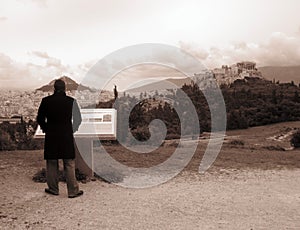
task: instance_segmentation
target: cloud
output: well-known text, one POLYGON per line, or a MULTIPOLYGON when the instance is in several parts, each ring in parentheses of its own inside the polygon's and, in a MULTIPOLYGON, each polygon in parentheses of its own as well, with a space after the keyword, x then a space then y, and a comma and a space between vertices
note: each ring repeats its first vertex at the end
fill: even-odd
POLYGON ((30 53, 37 57, 47 59, 49 58, 49 54, 48 56, 47 52, 36 51, 32 51, 34 52, 30 53))
POLYGON ((28 68, 26 68, 26 65, 23 65, 14 61, 8 56, 4 54, 0 53, 0 77, 1 81, 16 80, 22 76, 25 76, 29 74, 28 68))
POLYGON ((44 7, 48 6, 47 5, 47 0, 31 0, 31 1, 39 6, 44 7))
POLYGON ((209 55, 207 51, 204 49, 203 49, 194 43, 189 43, 181 41, 179 41, 179 45, 181 49, 191 54, 200 60, 205 60, 208 56, 209 55))
POLYGON ((46 67, 54 67, 61 70, 62 71, 66 71, 67 69, 67 67, 62 64, 61 60, 54 57, 49 56, 47 52, 38 51, 34 51, 30 53, 29 54, 34 56, 45 60, 46 61, 45 66, 46 67))
POLYGON ((82 69, 85 73, 86 72, 89 70, 96 64, 98 60, 91 60, 89 61, 88 61, 82 64, 78 65, 78 68, 82 69))
MULTIPOLYGON (((300 65, 300 33, 296 33, 293 36, 282 33, 272 33, 268 39, 263 42, 258 43, 242 42, 244 41, 233 42, 227 46, 203 48, 196 43, 183 41, 179 42, 180 48, 195 57, 209 69, 215 68, 224 65, 231 65, 240 61, 255 61, 258 66, 277 66, 300 65)), ((47 83, 53 79, 63 75, 69 76, 77 81, 82 80, 82 83, 89 83, 89 79, 85 79, 86 74, 98 60, 93 60, 74 66, 65 65, 59 58, 53 57, 42 51, 34 51, 28 54, 34 58, 30 62, 24 63, 15 61, 10 57, 0 52, 0 87, 30 88, 33 89, 47 83)), ((111 84, 115 84, 124 88, 130 83, 148 78, 153 78, 160 79, 164 77, 184 77, 181 73, 175 70, 189 69, 191 73, 197 72, 198 67, 192 66, 190 62, 181 57, 179 58, 167 52, 167 49, 154 53, 157 63, 170 63, 171 68, 157 64, 158 65, 139 65, 123 70, 112 79, 111 84)), ((100 81, 104 80, 106 71, 102 68, 95 74, 95 80, 100 81)), ((118 69, 121 64, 117 62, 111 63, 104 63, 103 67, 118 69)), ((108 83, 108 90, 113 87, 108 83)))
POLYGON ((259 60, 262 64, 267 65, 299 65, 300 61, 300 36, 295 37, 293 36, 288 36, 282 33, 274 33, 270 38, 267 44, 263 44, 258 47, 261 51, 256 53, 259 60))
POLYGON ((181 42, 179 43, 180 47, 193 55, 200 60, 203 64, 209 68, 213 68, 218 67, 225 64, 230 65, 235 63, 239 61, 246 61, 244 60, 254 61, 260 66, 268 66, 273 65, 280 66, 299 65, 300 61, 300 32, 293 36, 289 36, 283 33, 278 33, 278 32, 270 35, 269 39, 264 42, 258 43, 235 42, 226 47, 210 47, 206 52, 201 49, 192 43, 181 42))
POLYGON ((49 67, 54 67, 58 69, 62 69, 60 70, 65 71, 66 69, 66 68, 63 64, 62 66, 61 60, 57 59, 58 58, 49 57, 47 60, 46 66, 49 67))
POLYGON ((0 17, 0 22, 6 21, 8 18, 3 16, 0 17))
POLYGON ((47 7, 47 0, 17 0, 24 3, 31 3, 35 4, 40 7, 47 7))
MULTIPOLYGON (((65 75, 71 76, 74 79, 73 75, 78 77, 70 66, 66 65, 63 65, 61 61, 57 58, 49 57, 42 52, 35 52, 35 55, 41 56, 47 61, 41 65, 30 62, 27 63, 17 62, 8 56, 0 52, 0 84, 1 88, 9 88, 30 89, 34 89, 42 85, 47 83, 55 78, 65 75)), ((76 74, 77 73, 81 72, 76 70, 76 74)))

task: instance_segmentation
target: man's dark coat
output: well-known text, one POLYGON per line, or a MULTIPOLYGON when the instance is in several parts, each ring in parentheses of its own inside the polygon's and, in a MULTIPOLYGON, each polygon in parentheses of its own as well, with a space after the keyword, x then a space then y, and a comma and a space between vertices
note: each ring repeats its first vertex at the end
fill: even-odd
POLYGON ((82 120, 79 108, 76 100, 71 97, 67 96, 64 92, 55 92, 53 95, 43 98, 38 111, 37 121, 44 133, 45 131, 44 155, 44 159, 71 159, 75 158, 75 152, 73 132, 77 131, 82 120))

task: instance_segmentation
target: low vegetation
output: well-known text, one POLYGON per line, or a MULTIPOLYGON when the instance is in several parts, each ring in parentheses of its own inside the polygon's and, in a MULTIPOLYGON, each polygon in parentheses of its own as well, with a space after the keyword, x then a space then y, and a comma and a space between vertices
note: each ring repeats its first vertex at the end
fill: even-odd
MULTIPOLYGON (((172 91, 167 95, 168 101, 177 101, 174 105, 165 101, 161 101, 155 97, 149 97, 145 99, 142 95, 140 99, 126 95, 120 97, 114 104, 114 100, 104 103, 102 102, 97 105, 98 108, 109 107, 115 107, 118 112, 117 131, 118 139, 125 142, 128 138, 128 130, 138 141, 145 141, 150 138, 149 125, 154 119, 159 119, 163 121, 167 130, 166 139, 174 139, 179 138, 182 134, 192 136, 197 135, 196 122, 199 122, 201 132, 209 132, 211 120, 209 108, 203 93, 195 83, 190 85, 183 85, 182 90, 190 98, 196 109, 198 117, 198 121, 194 121, 191 117, 188 110, 189 106, 180 94, 180 91, 172 91), (128 118, 127 112, 132 108, 129 118, 129 128, 124 120, 128 118), (180 122, 185 123, 182 127, 180 122), (181 122, 179 117, 182 117, 181 122)), ((300 88, 293 83, 282 83, 269 81, 257 78, 244 78, 246 79, 236 81, 229 85, 220 85, 226 106, 227 114, 227 130, 238 129, 244 129, 249 127, 258 126, 281 122, 300 120, 300 88)), ((38 149, 43 148, 43 142, 32 138, 37 125, 35 121, 14 124, 4 123, 0 124, 0 150, 31 149, 38 149)), ((292 138, 291 143, 294 147, 300 147, 300 135, 298 131, 292 138)), ((161 136, 160 129, 156 129, 155 132, 158 137, 161 136)), ((208 92, 215 89, 206 89, 208 92)))
POLYGON ((296 148, 300 148, 300 130, 299 130, 292 135, 291 144, 293 146, 296 148))
MULTIPOLYGON (((300 88, 293 83, 282 83, 269 81, 257 78, 246 78, 243 80, 238 80, 229 85, 222 85, 221 88, 226 106, 227 112, 227 130, 240 129, 245 129, 249 127, 259 126, 276 123, 290 121, 296 121, 300 120, 300 88)), ((118 135, 122 140, 126 139, 127 131, 126 127, 122 127, 123 115, 129 108, 134 107, 130 114, 129 125, 130 130, 135 137, 142 142, 150 137, 148 127, 151 121, 155 119, 160 119, 166 124, 167 130, 167 139, 178 138, 181 134, 188 135, 196 134, 195 124, 188 112, 186 102, 180 99, 179 90, 167 96, 172 101, 176 101, 174 107, 167 103, 162 101, 158 101, 154 97, 145 99, 141 101, 134 97, 126 96, 119 99, 119 103, 115 106, 118 111, 118 116, 119 120, 118 127, 118 135), (181 130, 181 126, 179 117, 183 117, 182 121, 184 124, 184 130, 181 130), (178 110, 181 114, 177 114, 178 110)), ((209 108, 203 93, 194 83, 190 85, 185 85, 181 88, 189 97, 193 103, 197 111, 201 132, 209 132, 211 119, 209 108)), ((207 89, 208 92, 214 89, 207 89)))
POLYGON ((8 122, 4 122, 0 124, 0 151, 3 150, 14 150, 18 149, 21 150, 28 150, 39 149, 43 148, 43 140, 39 139, 34 139, 33 136, 37 127, 37 123, 34 121, 30 120, 29 122, 21 121, 23 122, 15 124, 11 124, 8 122))

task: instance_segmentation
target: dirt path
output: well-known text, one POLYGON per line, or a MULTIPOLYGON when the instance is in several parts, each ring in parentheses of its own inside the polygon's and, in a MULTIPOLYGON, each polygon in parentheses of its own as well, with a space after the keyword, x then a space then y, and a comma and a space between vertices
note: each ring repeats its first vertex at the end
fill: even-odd
POLYGON ((0 160, 0 175, 1 179, 0 186, 1 195, 0 206, 0 229, 300 229, 300 169, 273 169, 269 170, 251 169, 227 169, 213 170, 202 175, 189 171, 185 171, 172 180, 162 185, 146 189, 129 189, 99 181, 95 181, 80 185, 85 192, 83 196, 76 199, 68 199, 66 193, 66 187, 65 183, 60 183, 61 194, 57 198, 44 193, 45 183, 34 183, 31 179, 33 174, 44 165, 41 152, 36 152, 15 152, 1 153, 0 160))

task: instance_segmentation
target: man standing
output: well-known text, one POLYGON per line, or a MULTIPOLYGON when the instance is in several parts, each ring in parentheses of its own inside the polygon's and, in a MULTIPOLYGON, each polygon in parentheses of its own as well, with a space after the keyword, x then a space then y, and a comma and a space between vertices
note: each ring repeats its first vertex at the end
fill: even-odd
POLYGON ((67 183, 68 197, 73 198, 83 195, 83 191, 79 189, 75 174, 75 150, 73 133, 77 131, 82 121, 79 107, 75 99, 66 95, 65 90, 66 88, 64 80, 59 79, 54 82, 54 94, 47 97, 43 98, 38 111, 37 121, 45 135, 44 152, 44 158, 46 162, 47 171, 46 175, 48 188, 44 189, 46 193, 54 195, 59 195, 59 189, 58 185, 59 179, 59 159, 63 159, 64 171, 67 183))

